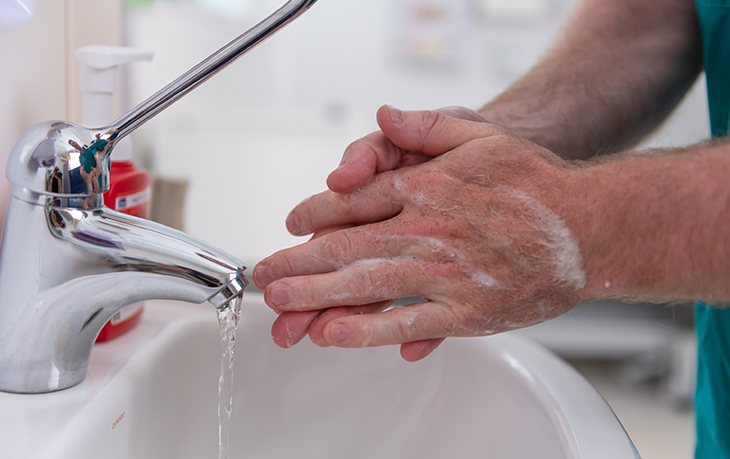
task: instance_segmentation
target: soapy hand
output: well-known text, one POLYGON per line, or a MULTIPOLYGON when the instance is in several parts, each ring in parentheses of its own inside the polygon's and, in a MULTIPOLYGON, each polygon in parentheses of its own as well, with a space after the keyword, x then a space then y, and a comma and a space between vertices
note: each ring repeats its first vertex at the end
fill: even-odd
MULTIPOLYGON (((376 131, 350 144, 344 153, 339 167, 332 172, 327 180, 328 186, 332 191, 339 193, 348 193, 367 184, 378 173, 422 163, 449 150, 435 142, 427 145, 426 153, 406 150, 390 141, 382 131, 376 131)), ((333 318, 356 314, 379 312, 392 305, 395 301, 388 301, 365 306, 333 308, 318 311, 296 312, 285 312, 280 314, 272 326, 272 337, 279 346, 289 348, 309 334, 311 341, 320 346, 330 346, 323 336, 323 325, 333 318)), ((433 112, 455 118, 486 123, 486 119, 474 110, 458 106, 451 106, 438 109, 433 112)), ((391 107, 383 106, 377 113, 378 123, 390 123, 391 107)), ((441 342, 435 339, 432 343, 423 342, 406 346, 413 348, 417 347, 427 353, 433 350, 441 342)), ((313 237, 318 237, 339 228, 327 228, 317 232, 313 237)))
POLYGON ((365 186, 343 195, 329 191, 312 197, 295 208, 286 222, 291 233, 302 235, 314 232, 317 237, 302 245, 276 253, 259 264, 254 271, 254 282, 265 291, 266 304, 289 319, 276 323, 271 333, 277 343, 288 346, 297 340, 289 332, 310 322, 309 331, 314 343, 350 347, 401 344, 403 358, 414 361, 425 356, 445 337, 486 335, 526 326, 557 316, 578 303, 577 291, 586 283, 579 246, 558 211, 556 192, 572 172, 559 157, 496 126, 478 122, 461 120, 436 112, 400 112, 388 107, 378 113, 382 134, 403 152, 419 152, 429 157, 448 152, 426 162, 396 165, 375 175, 365 186), (383 311, 396 298, 420 296, 426 301, 383 311))

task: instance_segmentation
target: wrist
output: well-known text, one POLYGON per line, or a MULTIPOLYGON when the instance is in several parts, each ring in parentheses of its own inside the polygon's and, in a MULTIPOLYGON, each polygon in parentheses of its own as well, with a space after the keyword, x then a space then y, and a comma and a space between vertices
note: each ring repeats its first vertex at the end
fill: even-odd
POLYGON ((577 292, 581 299, 619 297, 643 300, 702 299, 730 300, 730 291, 726 281, 730 274, 728 245, 724 243, 730 224, 730 216, 726 210, 730 195, 725 184, 728 171, 726 152, 693 147, 687 151, 625 156, 595 164, 579 166, 570 172, 563 188, 567 203, 561 207, 564 219, 578 241, 586 275, 586 286, 577 292))
MULTIPOLYGON (((567 166, 551 186, 550 192, 545 194, 546 203, 563 221, 570 234, 571 243, 575 244, 579 253, 580 265, 585 281, 576 290, 576 295, 582 300, 591 300, 610 297, 634 297, 638 291, 631 285, 631 273, 636 267, 638 253, 633 245, 638 242, 627 219, 632 213, 628 208, 633 204, 637 204, 638 197, 632 195, 632 179, 622 172, 621 164, 595 164, 575 162, 567 166)), ((634 223, 644 226, 634 218, 634 223)))
MULTIPOLYGON (((610 204, 610 191, 603 187, 605 177, 599 171, 597 166, 579 166, 568 173, 562 188, 561 202, 558 207, 579 248, 582 261, 582 268, 585 274, 585 285, 576 292, 582 301, 584 300, 626 295, 622 290, 623 283, 619 276, 620 272, 613 272, 608 262, 613 248, 621 242, 612 225, 616 221, 609 218, 617 209, 610 204)), ((620 269, 620 265, 613 267, 620 269)))
POLYGON ((549 150, 565 160, 587 159, 595 155, 595 149, 588 140, 585 133, 595 131, 586 124, 588 119, 585 115, 569 114, 570 107, 560 107, 560 100, 570 98, 568 94, 538 94, 534 91, 528 91, 517 86, 486 105, 479 110, 480 114, 492 123, 504 128, 549 150), (522 92, 532 94, 528 100, 523 96, 522 92))
POLYGON ((563 187, 564 196, 562 209, 565 220, 579 246, 586 280, 584 287, 576 291, 581 300, 592 300, 604 298, 662 298, 663 294, 661 284, 669 275, 661 261, 667 248, 660 238, 667 235, 660 234, 667 221, 667 215, 656 215, 656 206, 662 199, 647 181, 649 172, 644 177, 641 171, 653 167, 649 158, 633 157, 594 163, 579 163, 570 171, 563 187))

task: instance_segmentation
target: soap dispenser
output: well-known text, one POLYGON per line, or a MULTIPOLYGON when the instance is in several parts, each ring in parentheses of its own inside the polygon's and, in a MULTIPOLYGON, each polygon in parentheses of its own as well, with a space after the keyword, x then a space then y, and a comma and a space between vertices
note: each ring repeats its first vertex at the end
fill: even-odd
MULTIPOLYGON (((82 125, 90 127, 106 126, 113 120, 112 105, 113 94, 117 86, 119 66, 132 62, 152 59, 153 53, 149 51, 127 47, 94 45, 78 48, 74 54, 81 62, 80 80, 82 93, 82 125)), ((137 168, 134 164, 131 138, 127 137, 118 142, 111 154, 109 190, 104 193, 104 204, 112 209, 141 218, 149 218, 150 181, 148 172, 137 168)), ((97 338, 97 342, 109 340, 129 330, 139 321, 143 308, 142 302, 124 307, 111 318, 103 328, 97 338)))

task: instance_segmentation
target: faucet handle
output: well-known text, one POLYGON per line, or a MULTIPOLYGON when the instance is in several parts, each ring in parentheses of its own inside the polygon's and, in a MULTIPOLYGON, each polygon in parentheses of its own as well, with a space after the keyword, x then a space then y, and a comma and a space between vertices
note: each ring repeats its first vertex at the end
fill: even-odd
POLYGON ((109 156, 114 144, 109 134, 101 130, 94 130, 63 121, 47 121, 28 129, 15 144, 9 157, 6 175, 12 183, 36 194, 70 198, 97 195, 107 191, 109 187, 109 156))
POLYGON ((38 124, 24 133, 13 148, 8 163, 7 176, 10 181, 34 193, 80 197, 103 193, 109 189, 109 155, 115 144, 154 116, 185 95, 239 57, 294 20, 310 8, 318 0, 288 0, 283 6, 134 108, 107 127, 90 129, 67 122, 53 121, 38 124), (97 154, 100 139, 106 142, 102 156, 97 154), (98 163, 98 168, 92 167, 98 163))

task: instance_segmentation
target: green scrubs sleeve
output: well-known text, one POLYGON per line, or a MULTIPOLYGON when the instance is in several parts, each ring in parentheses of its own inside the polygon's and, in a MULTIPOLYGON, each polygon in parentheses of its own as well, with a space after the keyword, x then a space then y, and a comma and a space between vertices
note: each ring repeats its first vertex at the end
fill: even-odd
MULTIPOLYGON (((695 400, 697 435, 695 459, 730 459, 730 309, 720 309, 703 302, 696 302, 696 321, 698 340, 698 370, 695 400)), ((706 75, 712 137, 724 137, 728 135, 730 116, 730 0, 695 0, 702 37, 704 66, 706 75)))

